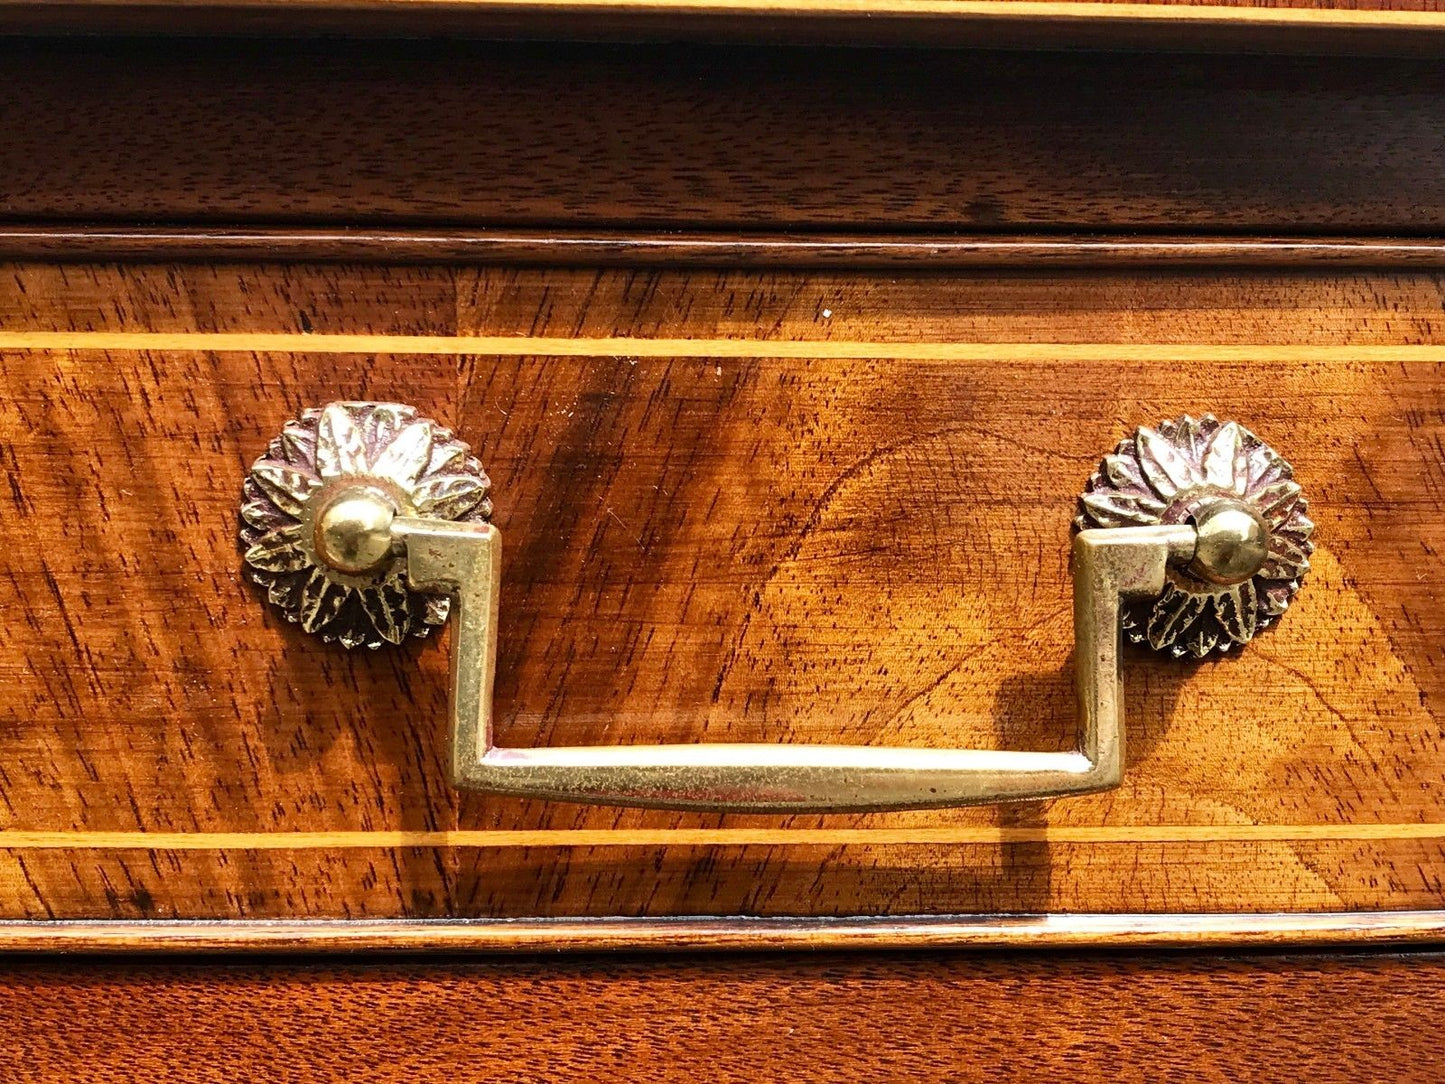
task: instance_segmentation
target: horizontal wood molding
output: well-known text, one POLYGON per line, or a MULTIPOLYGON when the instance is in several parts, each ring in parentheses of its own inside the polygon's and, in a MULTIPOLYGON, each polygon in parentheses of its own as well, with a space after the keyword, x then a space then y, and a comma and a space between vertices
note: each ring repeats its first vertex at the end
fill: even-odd
POLYGON ((841 919, 686 916, 663 919, 328 921, 0 921, 0 952, 378 952, 437 951, 495 953, 571 951, 706 951, 1135 948, 1208 948, 1360 946, 1383 947, 1445 943, 1445 911, 1293 914, 1092 914, 933 916, 841 919))
POLYGON ((292 0, 8 0, 0 5, 0 32, 15 34, 56 33, 275 35, 333 34, 399 36, 419 34, 587 40, 673 40, 826 44, 950 45, 1068 48, 1090 47, 1198 49, 1263 48, 1273 51, 1373 54, 1434 54, 1445 44, 1445 13, 1425 0, 1393 4, 1291 0, 1285 3, 1095 2, 1091 0, 292 0))
MULTIPOLYGON (((1147 19, 1187 24, 1216 22, 1304 26, 1445 28, 1445 10, 1415 0, 1389 7, 1372 4, 1328 4, 1296 0, 1275 5, 1251 2, 1221 4, 1166 0, 1155 2, 1096 2, 1092 0, 292 0, 283 6, 292 12, 375 12, 391 10, 424 15, 428 10, 478 13, 514 11, 547 12, 559 17, 599 10, 619 14, 665 13, 684 19, 691 15, 725 14, 815 17, 920 15, 981 19, 1054 19, 1128 21, 1147 19)), ((137 7, 179 11, 207 8, 218 12, 275 9, 276 0, 159 0, 142 6, 126 0, 60 0, 43 6, 57 9, 96 10, 137 7)), ((6 0, 0 9, 25 9, 43 5, 6 0)), ((567 28, 564 23, 555 28, 565 36, 567 28)))
POLYGON ((802 268, 874 269, 1272 267, 1445 268, 1445 237, 1245 237, 1101 235, 1096 236, 872 234, 867 233, 797 234, 613 231, 550 231, 383 229, 222 229, 199 225, 162 228, 125 228, 0 225, 0 259, 64 262, 123 261, 365 262, 388 264, 463 264, 531 266, 802 268))

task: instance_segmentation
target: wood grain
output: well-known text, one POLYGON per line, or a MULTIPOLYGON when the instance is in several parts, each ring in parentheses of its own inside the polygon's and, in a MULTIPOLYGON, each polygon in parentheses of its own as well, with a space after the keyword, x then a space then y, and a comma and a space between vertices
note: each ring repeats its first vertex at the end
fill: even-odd
POLYGON ((0 110, 0 222, 11 224, 408 226, 732 230, 1054 231, 1101 230, 1439 234, 1445 231, 1445 175, 1435 166, 1445 131, 1445 68, 1429 61, 1169 56, 600 46, 296 42, 74 42, 4 42, 0 59, 11 79, 0 110))
POLYGON ((433 36, 620 41, 956 46, 1030 48, 1266 49, 1274 52, 1439 55, 1445 23, 1437 0, 1288 0, 1278 4, 1249 0, 804 0, 286 0, 7 0, 0 4, 0 32, 27 34, 84 34, 433 36))
POLYGON ((14 846, 0 863, 0 914, 13 918, 342 917, 964 913, 1058 911, 1318 911, 1441 906, 1443 598, 1437 551, 1445 480, 1445 365, 1402 359, 1435 341, 1445 282, 1434 272, 870 273, 73 264, 8 266, 0 276, 0 324, 8 333, 85 333, 85 348, 5 350, 0 435, 7 475, 0 641, 0 830, 73 835, 71 848, 14 846), (330 397, 403 398, 456 425, 488 462, 508 543, 499 701, 505 741, 824 740, 1049 748, 1071 740, 1066 538, 1073 496, 1100 453, 1136 423, 1209 408, 1252 425, 1294 460, 1320 526, 1315 570, 1287 621, 1237 658, 1191 668, 1139 656, 1129 660, 1130 770, 1119 793, 1000 810, 778 819, 599 810, 452 793, 443 770, 444 643, 358 657, 319 644, 274 620, 240 580, 234 506, 241 473, 286 416, 330 397), (567 355, 326 351, 325 335, 718 339, 720 357, 639 357, 607 343, 567 355), (100 349, 107 334, 293 334, 285 353, 190 347, 100 349), (147 833, 242 833, 222 846, 144 849, 147 833), (919 344, 998 344, 996 364, 929 358, 919 344), (437 835, 456 830, 644 833, 558 839, 437 835), (830 343, 896 343, 895 360, 829 354, 830 343), (319 832, 311 843, 247 846, 255 834, 319 832), (1145 354, 1171 342, 1196 351, 1188 367, 1145 354), (412 833, 344 847, 332 833, 412 833), (712 829, 804 832, 792 837, 706 835, 712 829), (1358 348, 1361 357, 1303 352, 1314 345, 1358 348), (834 833, 884 830, 875 843, 834 833))
POLYGON ((1175 957, 898 955, 871 957, 825 955, 793 958, 589 959, 490 962, 358 963, 309 968, 288 962, 136 965, 91 961, 7 964, 0 978, 8 1078, 19 1084, 65 1082, 341 1080, 418 1082, 635 1080, 641 1072, 662 1081, 814 1081, 881 1077, 923 1082, 1064 1079, 1336 1082, 1417 1079, 1433 1065, 1436 1023, 1445 1004, 1445 968, 1437 955, 1175 957))
POLYGON ((712 233, 696 230, 668 232, 385 228, 216 228, 53 226, 0 226, 0 259, 57 262, 262 262, 422 264, 587 267, 841 268, 847 270, 965 268, 1133 268, 1230 267, 1439 268, 1445 265, 1445 240, 1426 237, 1240 237, 1209 239, 1181 236, 1089 235, 1054 237, 1025 234, 796 233, 712 233))

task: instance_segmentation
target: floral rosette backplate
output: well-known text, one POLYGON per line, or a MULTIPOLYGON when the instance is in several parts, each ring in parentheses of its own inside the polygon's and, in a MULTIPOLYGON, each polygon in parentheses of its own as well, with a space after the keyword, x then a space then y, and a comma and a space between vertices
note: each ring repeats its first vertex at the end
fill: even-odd
POLYGON ((1240 583, 1220 585, 1195 577, 1188 569, 1171 565, 1165 590, 1157 599, 1127 604, 1122 624, 1129 639, 1175 655, 1199 658, 1244 643, 1283 614, 1309 567, 1313 524, 1306 515, 1307 505, 1290 465, 1249 430, 1206 414, 1198 420, 1187 415, 1152 428, 1144 427, 1118 445, 1088 481, 1074 525, 1080 529, 1190 523, 1213 502, 1223 499, 1245 503, 1266 526, 1269 554, 1257 573, 1240 583))
POLYGON ((401 643, 408 635, 423 636, 448 617, 449 599, 410 591, 406 584, 401 561, 394 560, 372 573, 351 575, 329 567, 316 556, 314 533, 316 513, 342 487, 362 484, 394 505, 396 514, 480 523, 491 519, 490 481, 478 462, 452 432, 403 405, 388 403, 333 403, 319 409, 308 409, 288 424, 254 465, 244 483, 240 534, 248 573, 285 617, 323 638, 351 647, 401 643))

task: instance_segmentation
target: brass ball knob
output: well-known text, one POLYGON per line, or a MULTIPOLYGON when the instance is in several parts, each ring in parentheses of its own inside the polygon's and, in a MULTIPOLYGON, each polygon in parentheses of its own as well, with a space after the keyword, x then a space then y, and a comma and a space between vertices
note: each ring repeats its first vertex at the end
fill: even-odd
POLYGON ((1197 544, 1189 568, 1191 572, 1210 583, 1225 585, 1243 583, 1260 571, 1269 555, 1269 540, 1268 529, 1258 514, 1241 501, 1220 500, 1205 507, 1196 520, 1197 544))
POLYGON ((395 506, 375 489, 358 486, 344 489, 318 513, 315 520, 314 543, 317 556, 329 566, 343 573, 358 574, 369 572, 383 565, 393 555, 392 522, 396 514, 395 506))

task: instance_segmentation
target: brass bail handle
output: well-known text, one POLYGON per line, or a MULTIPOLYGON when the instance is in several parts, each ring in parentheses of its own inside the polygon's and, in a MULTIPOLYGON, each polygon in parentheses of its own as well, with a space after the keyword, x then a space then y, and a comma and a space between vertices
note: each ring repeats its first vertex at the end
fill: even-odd
POLYGON ((242 536, 248 572, 285 616, 309 631, 351 647, 377 647, 427 632, 456 611, 451 674, 452 775, 455 785, 505 794, 592 803, 718 811, 868 811, 955 806, 1055 797, 1114 788, 1124 770, 1124 727, 1120 667, 1124 636, 1174 655, 1199 657, 1245 643, 1284 611, 1308 568, 1311 525, 1290 465, 1244 427, 1206 415, 1139 429, 1102 460, 1080 499, 1073 548, 1075 657, 1080 743, 1068 752, 745 743, 509 748, 493 744, 493 698, 501 587, 501 537, 491 518, 490 483, 480 465, 448 429, 399 404, 339 402, 305 412, 287 426, 253 467, 243 487, 242 536))

